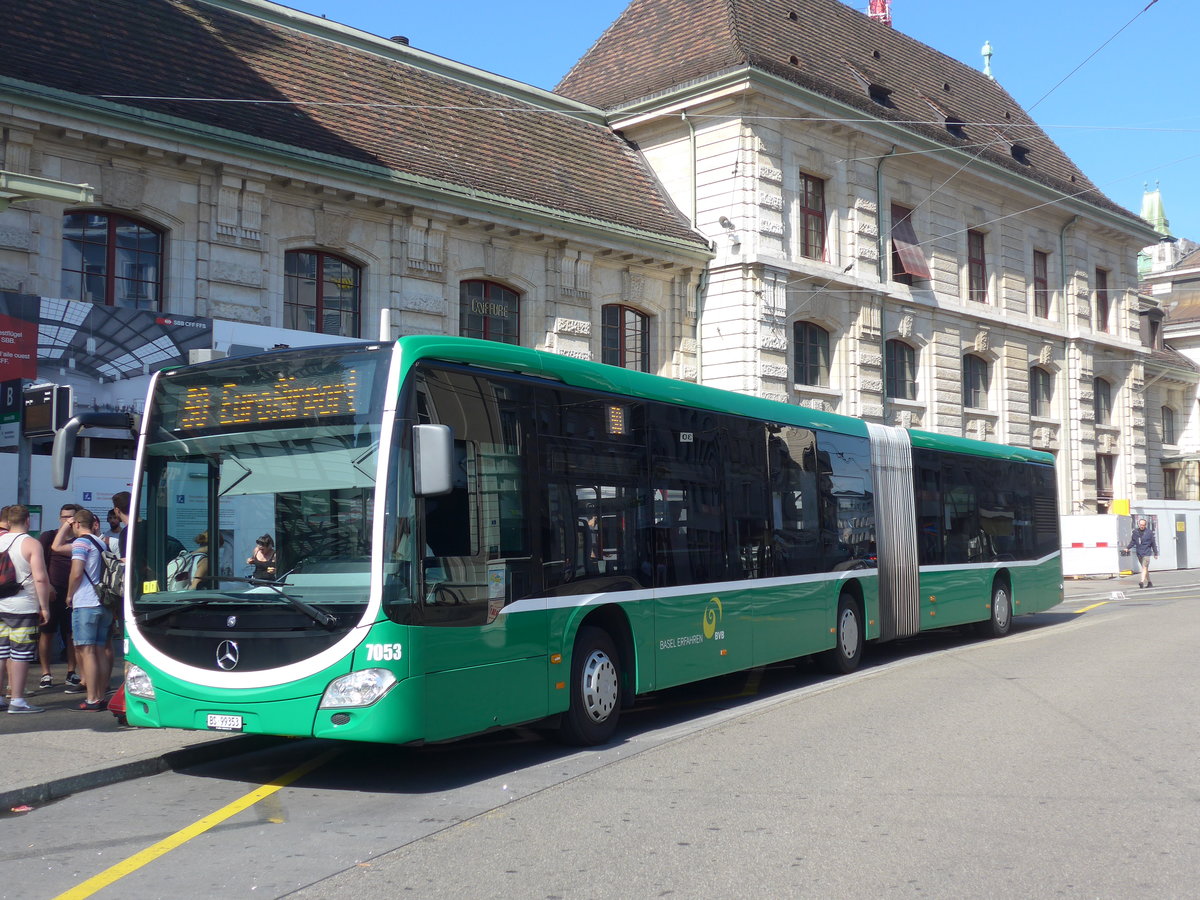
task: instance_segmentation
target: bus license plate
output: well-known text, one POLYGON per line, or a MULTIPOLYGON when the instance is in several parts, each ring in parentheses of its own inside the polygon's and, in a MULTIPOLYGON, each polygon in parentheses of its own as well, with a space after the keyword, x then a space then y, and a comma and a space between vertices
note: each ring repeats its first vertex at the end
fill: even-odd
POLYGON ((243 717, 238 715, 207 714, 207 728, 211 730, 226 731, 242 731, 243 727, 243 717))

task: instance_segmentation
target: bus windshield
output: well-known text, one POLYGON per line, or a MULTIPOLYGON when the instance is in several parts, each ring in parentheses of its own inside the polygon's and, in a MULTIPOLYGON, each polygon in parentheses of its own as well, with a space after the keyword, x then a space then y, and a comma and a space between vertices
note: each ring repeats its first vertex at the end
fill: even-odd
POLYGON ((379 351, 340 348, 271 358, 165 373, 155 394, 143 457, 139 515, 130 552, 136 626, 166 626, 176 614, 199 608, 206 614, 263 607, 276 609, 291 626, 341 632, 359 623, 369 596, 374 504, 387 356, 379 351))

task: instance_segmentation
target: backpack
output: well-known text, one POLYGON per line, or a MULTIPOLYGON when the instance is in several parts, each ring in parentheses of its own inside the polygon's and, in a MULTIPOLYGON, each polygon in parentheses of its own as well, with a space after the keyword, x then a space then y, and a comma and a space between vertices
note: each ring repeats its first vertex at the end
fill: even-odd
POLYGON ((199 560, 207 555, 204 551, 195 549, 182 551, 167 563, 167 591, 181 591, 190 589, 195 567, 199 560))
POLYGON ((9 552, 17 542, 17 536, 12 536, 5 550, 0 552, 0 598, 11 597, 21 590, 22 584, 17 574, 9 552))
POLYGON ((92 581, 84 566, 85 576, 96 592, 102 607, 112 610, 121 608, 124 597, 124 579, 125 563, 120 557, 90 535, 86 536, 101 553, 101 574, 99 583, 92 581))

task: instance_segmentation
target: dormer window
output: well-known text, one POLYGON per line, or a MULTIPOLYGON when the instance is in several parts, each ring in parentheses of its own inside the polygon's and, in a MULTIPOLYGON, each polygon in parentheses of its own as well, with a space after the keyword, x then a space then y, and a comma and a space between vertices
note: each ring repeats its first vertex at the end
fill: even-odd
POLYGON ((965 122, 957 115, 950 112, 941 105, 926 97, 926 102, 936 115, 943 119, 946 130, 955 138, 966 139, 968 136, 965 130, 965 122))
POLYGON ((891 100, 892 90, 876 83, 870 83, 868 86, 868 92, 870 99, 879 105, 890 108, 894 107, 893 101, 891 100))

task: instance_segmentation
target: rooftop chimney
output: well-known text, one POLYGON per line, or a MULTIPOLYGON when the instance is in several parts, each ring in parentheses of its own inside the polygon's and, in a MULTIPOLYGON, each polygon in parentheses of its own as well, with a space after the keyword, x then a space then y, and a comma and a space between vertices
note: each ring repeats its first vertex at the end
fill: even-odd
POLYGON ((892 26, 891 4, 891 0, 869 0, 868 16, 873 19, 889 26, 892 26))

